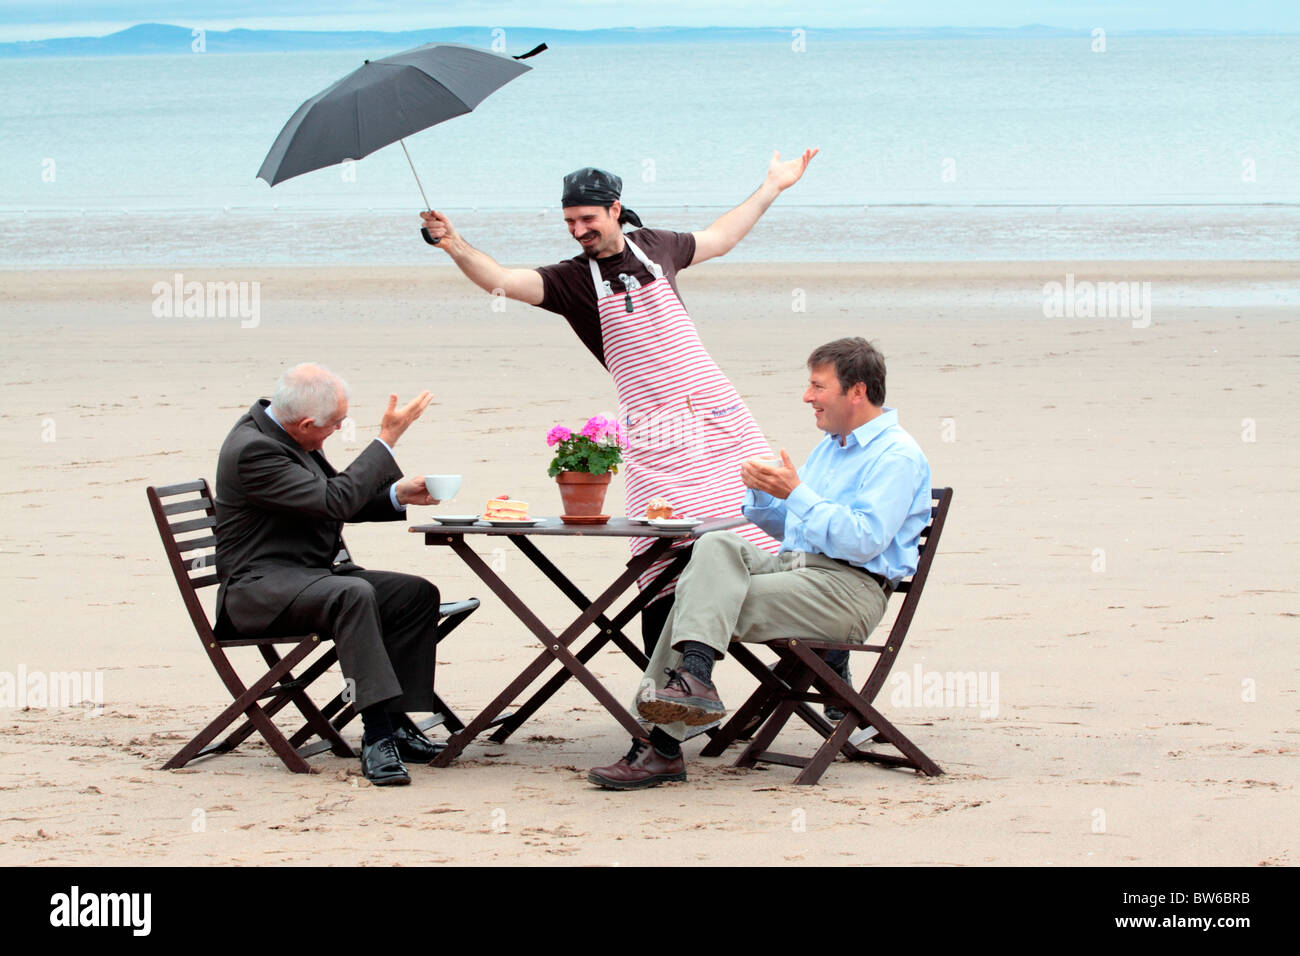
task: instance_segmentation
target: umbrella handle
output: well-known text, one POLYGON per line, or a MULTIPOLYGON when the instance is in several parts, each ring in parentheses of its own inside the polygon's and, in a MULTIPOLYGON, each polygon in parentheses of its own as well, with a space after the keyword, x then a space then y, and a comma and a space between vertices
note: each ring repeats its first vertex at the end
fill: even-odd
MULTIPOLYGON (((432 210, 425 195, 417 173, 403 139, 398 139, 405 154, 420 191, 425 203, 426 210, 432 210)), ((421 233, 425 241, 431 245, 438 245, 441 239, 432 238, 425 227, 421 227, 421 233)))

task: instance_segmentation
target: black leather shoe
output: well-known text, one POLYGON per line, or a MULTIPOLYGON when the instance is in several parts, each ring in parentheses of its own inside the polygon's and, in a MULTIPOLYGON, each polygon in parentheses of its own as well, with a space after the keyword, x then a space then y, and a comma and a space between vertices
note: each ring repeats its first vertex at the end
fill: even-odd
POLYGON ((412 782, 399 754, 398 747, 393 737, 386 736, 370 744, 363 744, 361 758, 362 769, 365 776, 376 786, 399 785, 406 785, 412 782))
POLYGON ((444 741, 432 741, 417 728, 412 726, 397 729, 394 733, 398 753, 402 760, 414 763, 429 763, 448 746, 444 741))

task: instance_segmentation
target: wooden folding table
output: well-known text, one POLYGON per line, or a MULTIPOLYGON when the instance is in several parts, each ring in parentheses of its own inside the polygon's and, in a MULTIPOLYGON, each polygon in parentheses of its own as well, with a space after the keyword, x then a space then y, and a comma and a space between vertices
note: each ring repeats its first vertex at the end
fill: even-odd
POLYGON ((465 728, 452 734, 433 766, 447 766, 482 732, 495 726, 491 740, 500 744, 509 737, 570 678, 576 678, 632 736, 644 735, 642 725, 584 665, 603 647, 612 641, 642 670, 649 664, 645 654, 622 631, 689 561, 690 548, 677 549, 670 564, 612 619, 605 612, 615 600, 632 586, 643 573, 670 550, 675 542, 743 525, 742 517, 709 521, 689 530, 668 530, 632 523, 625 518, 613 518, 605 525, 569 525, 554 517, 528 527, 491 526, 481 522, 466 526, 423 524, 410 527, 411 532, 424 534, 426 545, 449 547, 476 573, 540 642, 544 650, 465 728), (551 537, 602 538, 646 537, 656 539, 648 549, 628 560, 622 573, 593 600, 589 598, 545 556, 532 539, 551 537), (559 633, 552 632, 465 539, 479 535, 506 537, 579 608, 579 615, 559 633), (562 668, 513 713, 502 713, 557 660, 562 668), (594 624, 600 630, 575 653, 569 647, 594 624))

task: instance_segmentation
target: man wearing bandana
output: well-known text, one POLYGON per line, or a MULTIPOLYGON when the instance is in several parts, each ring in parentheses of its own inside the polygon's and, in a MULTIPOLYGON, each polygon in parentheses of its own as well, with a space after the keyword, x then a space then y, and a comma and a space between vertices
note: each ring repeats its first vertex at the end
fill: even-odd
MULTIPOLYGON (((621 204, 622 180, 609 172, 587 166, 564 177, 561 204, 566 226, 583 251, 572 259, 535 269, 508 269, 465 241, 441 212, 421 213, 426 238, 447 253, 469 279, 483 289, 563 315, 587 348, 614 378, 629 444, 625 454, 627 514, 642 515, 651 498, 667 498, 676 514, 699 518, 739 517, 746 490, 739 469, 749 457, 770 455, 768 445, 738 393, 705 350, 676 289, 678 271, 727 253, 746 235, 778 195, 798 181, 818 149, 808 149, 798 158, 783 162, 775 151, 762 184, 750 197, 701 231, 682 233, 643 227, 639 217, 621 204), (624 223, 636 228, 624 234, 624 223)), ((643 639, 650 655, 671 613, 673 583, 643 613, 643 639)), ((751 523, 734 532, 773 554, 780 544, 751 523)), ((670 561, 667 556, 642 575, 638 585, 646 587, 670 561)), ((639 554, 650 546, 651 539, 631 538, 632 551, 639 554)))

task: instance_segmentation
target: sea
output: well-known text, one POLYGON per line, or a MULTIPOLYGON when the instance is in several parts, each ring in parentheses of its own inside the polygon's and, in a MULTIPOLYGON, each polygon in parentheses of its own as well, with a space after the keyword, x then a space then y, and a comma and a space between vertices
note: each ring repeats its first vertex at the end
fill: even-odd
MULTIPOLYGON (((774 149, 787 159, 812 146, 820 150, 801 181, 782 196, 730 258, 736 261, 1146 260, 1300 259, 1300 36, 1110 36, 1098 47, 1096 36, 838 40, 824 31, 785 41, 556 46, 528 62, 533 68, 466 114, 412 135, 406 142, 426 196, 472 243, 509 264, 541 264, 576 254, 559 211, 561 177, 573 168, 598 165, 624 178, 624 203, 652 227, 700 230, 758 188, 774 149)), ((370 59, 394 50, 0 59, 0 269, 249 263, 427 263, 434 252, 417 235, 422 193, 399 145, 271 187, 254 177, 281 128, 302 102, 370 59)))

